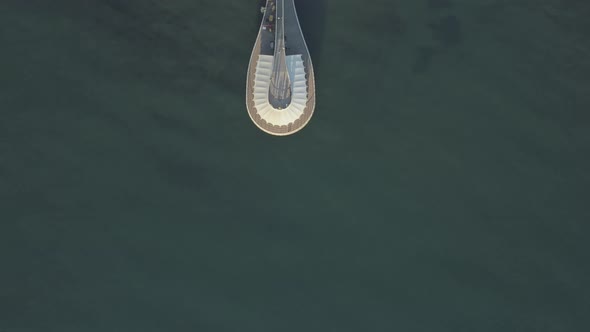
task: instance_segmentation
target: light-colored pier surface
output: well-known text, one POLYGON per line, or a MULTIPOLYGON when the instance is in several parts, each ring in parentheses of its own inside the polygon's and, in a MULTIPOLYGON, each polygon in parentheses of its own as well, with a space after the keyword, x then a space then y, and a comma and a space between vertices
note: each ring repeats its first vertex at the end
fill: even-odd
POLYGON ((270 134, 283 136, 292 134, 302 129, 310 120, 315 108, 315 82, 312 62, 298 20, 294 0, 267 0, 266 9, 250 60, 248 71, 246 89, 246 103, 249 115, 255 124, 262 130, 270 134))

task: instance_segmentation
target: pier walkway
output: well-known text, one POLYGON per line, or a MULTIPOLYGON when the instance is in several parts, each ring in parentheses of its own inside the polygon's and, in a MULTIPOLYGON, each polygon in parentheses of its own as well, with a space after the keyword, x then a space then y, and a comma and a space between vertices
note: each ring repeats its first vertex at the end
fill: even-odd
POLYGON ((246 88, 246 102, 249 114, 254 123, 262 130, 270 134, 282 136, 294 133, 303 128, 309 121, 315 109, 315 79, 310 56, 299 24, 295 7, 293 0, 268 0, 262 22, 250 60, 246 88), (288 104, 278 105, 271 101, 270 84, 273 77, 287 82, 290 94, 288 104), (284 64, 276 63, 278 50, 285 53, 278 58, 284 64), (280 41, 275 40, 280 37, 280 41))

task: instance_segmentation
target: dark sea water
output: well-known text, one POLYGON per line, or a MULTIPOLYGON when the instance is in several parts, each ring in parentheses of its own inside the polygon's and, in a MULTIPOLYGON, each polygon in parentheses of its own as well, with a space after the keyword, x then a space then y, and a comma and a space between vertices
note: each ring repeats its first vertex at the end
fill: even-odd
POLYGON ((307 127, 294 136, 279 138, 262 133, 249 119, 244 102, 246 71, 259 20, 258 0, 2 0, 0 10, 0 331, 273 331, 429 331, 532 331, 590 332, 590 188, 590 2, 571 0, 506 1, 502 0, 296 0, 316 68, 317 112, 307 127))

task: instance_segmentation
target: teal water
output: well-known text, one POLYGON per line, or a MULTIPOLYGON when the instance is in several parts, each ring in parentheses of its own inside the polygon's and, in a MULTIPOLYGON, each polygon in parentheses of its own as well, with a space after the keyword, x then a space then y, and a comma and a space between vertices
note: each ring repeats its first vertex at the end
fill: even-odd
POLYGON ((257 1, 150 0, 4 0, 1 6, 0 151, 0 331, 590 331, 589 199, 590 172, 590 4, 586 1, 421 0, 411 1, 296 0, 316 69, 317 109, 308 127, 292 137, 278 138, 261 133, 250 121, 243 102, 246 70, 258 23, 257 1))

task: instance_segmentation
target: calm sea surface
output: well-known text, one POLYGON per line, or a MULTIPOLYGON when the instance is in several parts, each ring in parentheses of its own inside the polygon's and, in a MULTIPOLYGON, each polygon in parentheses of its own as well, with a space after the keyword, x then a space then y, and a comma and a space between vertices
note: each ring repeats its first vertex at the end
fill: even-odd
POLYGON ((259 23, 258 0, 3 0, 0 9, 0 332, 27 331, 269 331, 534 332, 590 332, 590 208, 590 5, 589 1, 417 0, 296 0, 316 70, 318 107, 310 125, 294 136, 279 138, 264 134, 249 120, 244 103, 246 70, 259 23))

